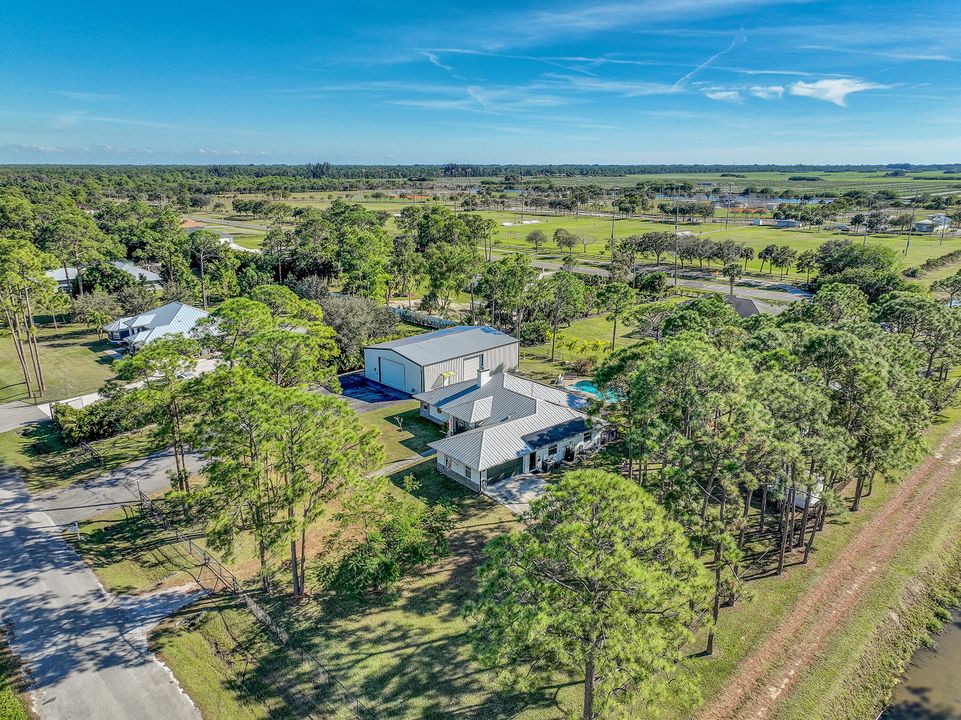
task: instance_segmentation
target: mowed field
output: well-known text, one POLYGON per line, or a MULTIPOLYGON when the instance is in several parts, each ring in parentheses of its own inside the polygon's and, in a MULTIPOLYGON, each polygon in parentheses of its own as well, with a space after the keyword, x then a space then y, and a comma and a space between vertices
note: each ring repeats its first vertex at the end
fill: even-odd
MULTIPOLYGON (((722 215, 707 222, 679 223, 678 229, 717 241, 732 240, 743 243, 758 252, 769 244, 787 245, 800 252, 816 248, 828 240, 847 238, 853 241, 886 246, 898 252, 905 268, 918 265, 927 260, 961 248, 961 235, 949 234, 944 237, 888 233, 872 235, 842 233, 825 229, 781 229, 769 226, 757 226, 742 218, 726 218, 722 215)), ((575 256, 583 261, 602 262, 609 257, 607 246, 613 229, 610 214, 583 212, 577 215, 536 214, 509 210, 483 210, 478 213, 495 221, 499 251, 529 253, 543 260, 558 260, 562 255, 551 239, 557 229, 564 229, 587 240, 586 244, 580 243, 574 249, 575 256), (548 240, 537 254, 526 238, 536 228, 547 234, 548 240)), ((190 216, 209 223, 210 229, 233 234, 237 243, 247 247, 258 247, 265 234, 264 221, 227 213, 201 212, 190 216)), ((328 207, 335 198, 361 203, 372 210, 384 210, 394 215, 413 202, 406 200, 370 200, 363 192, 298 194, 285 201, 295 206, 328 207)), ((673 232, 675 223, 616 216, 613 223, 614 238, 659 231, 673 232)), ((748 272, 761 273, 761 262, 756 259, 748 263, 748 272)), ((397 231, 391 216, 387 226, 390 232, 397 231)), ((792 272, 787 275, 795 279, 802 276, 792 272)), ((769 274, 770 270, 765 264, 764 272, 769 274)))

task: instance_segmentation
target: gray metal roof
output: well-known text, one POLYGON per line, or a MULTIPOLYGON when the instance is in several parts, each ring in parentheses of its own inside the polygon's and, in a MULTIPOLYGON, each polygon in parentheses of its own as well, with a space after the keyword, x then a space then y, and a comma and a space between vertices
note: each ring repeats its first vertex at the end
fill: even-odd
POLYGON ((208 313, 200 309, 178 302, 172 302, 155 309, 135 316, 121 318, 106 325, 103 329, 109 332, 116 331, 126 327, 134 333, 126 340, 133 345, 140 345, 163 336, 173 334, 188 334, 200 319, 207 317, 208 313))
POLYGON ((123 260, 110 261, 110 264, 119 269, 134 277, 135 279, 150 283, 162 281, 160 275, 154 272, 141 267, 129 261, 123 260))
POLYGON ((484 397, 512 394, 538 399, 575 409, 584 409, 588 404, 588 400, 563 389, 545 385, 508 373, 492 374, 484 386, 478 386, 476 378, 417 394, 414 398, 447 411, 456 405, 467 402, 472 402, 484 397))
POLYGON ((493 328, 485 326, 456 326, 431 332, 372 345, 367 349, 389 349, 419 365, 425 366, 479 353, 491 349, 519 342, 518 340, 493 328))
POLYGON ((785 310, 786 306, 775 306, 754 298, 745 298, 729 295, 725 295, 724 300, 727 304, 731 305, 740 318, 745 319, 758 314, 766 314, 775 315, 779 314, 785 310))
POLYGON ((480 386, 473 380, 415 395, 414 398, 434 406, 454 417, 470 423, 482 423, 478 428, 431 443, 430 447, 477 470, 483 470, 522 456, 547 443, 543 438, 551 438, 560 432, 565 438, 578 434, 586 427, 586 417, 581 411, 587 404, 587 400, 562 389, 548 386, 507 373, 498 373, 480 386))
POLYGON ((476 470, 485 470, 532 452, 535 448, 524 438, 534 438, 547 429, 557 426, 564 426, 573 421, 586 419, 584 415, 571 409, 543 401, 535 401, 535 410, 531 415, 489 426, 485 426, 433 442, 428 445, 440 453, 446 455, 476 470))

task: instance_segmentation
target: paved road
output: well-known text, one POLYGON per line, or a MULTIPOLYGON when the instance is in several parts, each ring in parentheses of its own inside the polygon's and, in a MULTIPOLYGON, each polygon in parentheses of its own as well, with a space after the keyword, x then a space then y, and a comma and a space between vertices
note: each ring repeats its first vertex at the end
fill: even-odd
MULTIPOLYGON (((104 512, 121 503, 128 503, 136 500, 138 487, 148 495, 165 490, 169 487, 169 473, 176 468, 171 449, 166 449, 126 465, 89 482, 34 496, 35 504, 50 517, 54 524, 65 526, 75 522, 81 522, 104 512)), ((198 455, 187 455, 187 468, 192 472, 198 471, 203 463, 198 455)))
POLYGON ((114 484, 104 481, 36 499, 31 498, 18 474, 0 468, 0 612, 11 630, 9 641, 14 652, 21 657, 32 680, 33 703, 42 720, 200 720, 200 714, 167 669, 147 647, 147 629, 160 618, 193 599, 187 592, 169 591, 145 598, 119 600, 105 592, 93 574, 63 538, 58 523, 89 517, 104 510, 97 503, 128 499, 129 493, 121 481, 140 479, 141 487, 161 488, 171 463, 169 456, 162 454, 109 476, 114 484))
MULTIPOLYGON (((735 284, 735 296, 769 301, 794 302, 809 298, 810 294, 795 288, 790 291, 772 289, 776 287, 791 288, 789 285, 761 280, 748 279, 735 284)), ((729 294, 729 287, 727 283, 720 283, 679 277, 676 281, 678 285, 690 288, 715 292, 725 295, 729 294)), ((604 268, 596 266, 576 266, 573 271, 580 274, 594 275, 604 277, 609 277, 610 273, 604 268)), ((560 270, 563 265, 551 261, 533 260, 531 264, 536 268, 553 271, 560 270)), ((669 281, 673 284, 673 278, 669 281)))

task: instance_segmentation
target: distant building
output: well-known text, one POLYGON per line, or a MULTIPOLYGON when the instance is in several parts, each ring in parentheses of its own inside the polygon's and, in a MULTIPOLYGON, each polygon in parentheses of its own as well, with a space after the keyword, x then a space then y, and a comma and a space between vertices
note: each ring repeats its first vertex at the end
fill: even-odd
POLYGON ((120 318, 106 325, 103 329, 108 335, 110 342, 125 345, 130 351, 135 351, 151 341, 170 335, 189 335, 199 321, 209 315, 209 313, 180 302, 172 302, 155 309, 134 316, 120 318))
MULTIPOLYGON (((156 273, 136 265, 126 260, 116 260, 109 263, 116 268, 128 274, 137 282, 142 282, 155 287, 160 285, 162 281, 161 277, 156 273)), ((58 285, 58 289, 64 292, 70 292, 73 284, 77 277, 77 267, 66 267, 46 271, 45 275, 55 280, 58 285)))
POLYGON ((364 349, 365 377, 371 380, 408 393, 414 394, 457 383, 476 376, 479 369, 500 372, 512 370, 518 366, 519 340, 487 326, 455 326, 436 331, 373 345, 364 349))
POLYGON ((784 218, 775 220, 775 226, 779 228, 797 228, 802 226, 801 221, 793 219, 784 218))
POLYGON ((745 319, 760 314, 778 315, 785 310, 787 306, 777 306, 752 298, 746 298, 729 295, 725 295, 724 301, 733 308, 740 318, 745 319))
POLYGON ((421 403, 421 415, 448 428, 448 437, 429 444, 437 453, 436 463, 440 472, 480 493, 489 485, 517 475, 551 469, 560 462, 576 460, 580 454, 592 451, 601 445, 602 424, 590 423, 585 412, 587 400, 572 393, 505 373, 491 375, 489 370, 478 370, 476 378, 415 395, 421 403))
POLYGON ((919 221, 915 223, 914 228, 915 232, 922 233, 939 233, 948 229, 948 223, 939 221, 934 218, 919 221))

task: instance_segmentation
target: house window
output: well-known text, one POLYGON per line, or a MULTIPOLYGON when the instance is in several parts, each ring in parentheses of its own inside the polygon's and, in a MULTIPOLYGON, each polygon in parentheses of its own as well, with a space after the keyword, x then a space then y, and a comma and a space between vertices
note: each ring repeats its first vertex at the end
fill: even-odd
POLYGON ((548 447, 548 455, 552 456, 557 454, 558 448, 557 444, 553 444, 548 447))
POLYGON ((583 441, 586 442, 591 442, 592 438, 592 432, 588 431, 583 434, 583 441))

